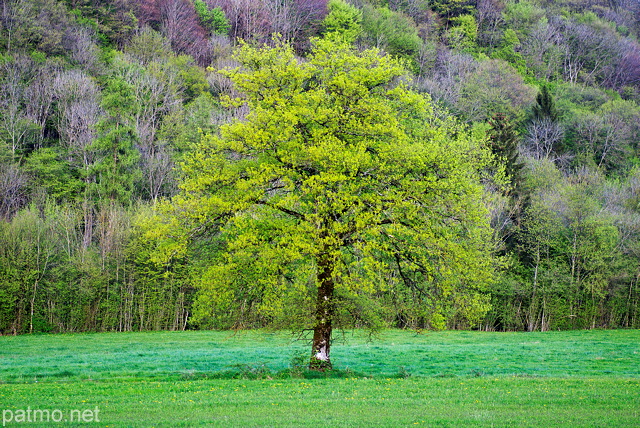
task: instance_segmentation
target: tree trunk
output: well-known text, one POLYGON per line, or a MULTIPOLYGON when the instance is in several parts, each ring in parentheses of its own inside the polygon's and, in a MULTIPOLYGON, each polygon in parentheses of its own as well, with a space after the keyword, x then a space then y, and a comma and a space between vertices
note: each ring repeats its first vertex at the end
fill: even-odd
POLYGON ((316 324, 314 328, 314 332, 312 348, 312 354, 309 368, 313 370, 324 370, 331 369, 330 355, 330 351, 332 328, 332 321, 334 310, 333 303, 334 283, 333 272, 334 264, 332 259, 326 254, 322 254, 318 260, 318 272, 317 276, 318 284, 318 289, 316 309, 316 324))
POLYGON ((83 238, 82 247, 85 251, 90 245, 92 240, 93 234, 93 229, 94 217, 93 208, 89 202, 85 199, 83 203, 83 228, 84 226, 83 234, 83 238))
POLYGON ((39 278, 37 278, 34 283, 32 294, 30 302, 30 322, 29 333, 32 334, 33 332, 33 324, 35 309, 35 303, 37 290, 38 286, 39 278))
POLYGON ((537 328, 538 310, 536 300, 537 296, 538 278, 538 271, 540 263, 540 252, 539 247, 536 254, 536 263, 534 269, 533 287, 530 305, 529 309, 528 324, 528 331, 532 332, 537 328))

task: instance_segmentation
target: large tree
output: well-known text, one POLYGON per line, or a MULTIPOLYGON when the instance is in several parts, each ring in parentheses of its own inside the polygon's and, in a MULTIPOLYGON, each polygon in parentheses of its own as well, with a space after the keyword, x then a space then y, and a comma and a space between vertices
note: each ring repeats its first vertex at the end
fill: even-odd
POLYGON ((234 56, 241 66, 226 73, 243 97, 227 102, 248 107, 245 117, 222 127, 218 136, 207 135, 183 167, 182 192, 171 201, 169 218, 163 228, 173 239, 164 242, 167 252, 180 253, 189 241, 206 245, 212 260, 200 277, 200 311, 221 316, 245 316, 248 305, 264 315, 264 320, 296 318, 298 327, 313 329, 311 369, 329 369, 332 328, 343 324, 344 317, 386 294, 405 288, 433 326, 442 326, 446 317, 477 318, 488 309, 482 290, 491 277, 489 216, 484 205, 479 169, 485 164, 486 151, 453 120, 437 118, 427 97, 409 90, 404 80, 405 72, 398 62, 374 49, 358 53, 346 44, 318 39, 306 60, 298 59, 290 47, 281 43, 274 47, 241 45, 234 56))

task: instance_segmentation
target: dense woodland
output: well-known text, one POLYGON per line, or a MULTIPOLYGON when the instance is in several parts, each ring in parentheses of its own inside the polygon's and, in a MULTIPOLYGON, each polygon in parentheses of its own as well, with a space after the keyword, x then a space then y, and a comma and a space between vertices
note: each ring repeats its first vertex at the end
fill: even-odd
POLYGON ((312 55, 315 41, 337 31, 360 52, 375 47, 404 65, 407 73, 400 78, 431 102, 435 117, 469 133, 494 155, 476 182, 484 189, 480 199, 490 214, 491 233, 484 237, 493 254, 483 294, 473 302, 430 293, 432 276, 404 290, 382 287, 364 297, 354 292, 336 326, 423 328, 473 328, 491 330, 538 330, 592 328, 640 328, 640 3, 633 0, 260 0, 0 0, 0 333, 107 331, 214 328, 309 327, 297 313, 304 301, 277 301, 260 277, 271 267, 246 266, 244 285, 221 300, 211 294, 223 277, 212 275, 210 266, 221 264, 220 239, 195 238, 189 249, 164 258, 171 249, 160 243, 156 207, 178 194, 186 172, 181 166, 201 150, 201 141, 218 134, 221 124, 242 122, 248 113, 247 104, 228 102, 242 89, 227 71, 239 65, 238 46, 289 44, 300 62, 312 55))

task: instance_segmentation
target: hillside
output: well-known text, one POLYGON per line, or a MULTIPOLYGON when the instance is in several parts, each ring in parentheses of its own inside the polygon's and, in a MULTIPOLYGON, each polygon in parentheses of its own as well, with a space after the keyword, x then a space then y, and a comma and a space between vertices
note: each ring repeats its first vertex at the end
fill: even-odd
MULTIPOLYGON (((178 194, 187 174, 179 165, 199 152, 203 136, 219 134, 220 125, 247 117, 247 105, 230 106, 227 98, 239 96, 230 78, 217 71, 238 67, 237 46, 288 43, 302 63, 312 56, 315 40, 337 34, 361 52, 374 47, 403 64, 407 73, 400 78, 411 90, 424 95, 438 120, 455 117, 458 123, 450 129, 464 129, 495 157, 482 174, 483 202, 489 212, 493 236, 485 238, 492 251, 491 276, 476 301, 453 299, 390 287, 348 296, 348 304, 336 324, 343 327, 472 328, 491 330, 536 330, 598 328, 640 328, 640 3, 632 0, 476 0, 329 0, 4 0, 0 15, 0 333, 157 330, 197 328, 309 327, 300 311, 309 301, 293 300, 274 304, 266 291, 250 286, 255 271, 247 273, 246 286, 222 304, 212 305, 203 280, 210 265, 220 262, 221 252, 208 238, 197 239, 187 251, 167 260, 157 227, 154 208, 178 194)), ((438 279, 424 277, 424 290, 438 279)))

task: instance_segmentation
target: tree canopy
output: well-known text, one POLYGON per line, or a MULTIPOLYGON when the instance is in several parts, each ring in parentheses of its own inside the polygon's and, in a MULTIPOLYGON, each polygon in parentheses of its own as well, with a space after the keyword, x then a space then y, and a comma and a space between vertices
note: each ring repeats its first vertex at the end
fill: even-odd
MULTIPOLYGON (((405 71, 397 61, 375 49, 358 53, 347 44, 317 39, 307 60, 297 59, 291 47, 278 42, 276 47, 241 45, 234 56, 241 66, 224 72, 242 95, 226 103, 249 107, 246 116, 222 127, 219 135, 207 135, 183 166, 182 192, 171 201, 169 211, 173 217, 172 232, 185 243, 185 236, 205 238, 218 255, 202 276, 199 316, 236 313, 229 307, 246 296, 272 319, 298 312, 301 328, 314 328, 311 367, 330 367, 329 353, 332 327, 345 324, 356 302, 371 300, 382 290, 406 288, 436 327, 448 316, 480 317, 488 306, 480 293, 491 277, 489 216, 484 205, 479 172, 487 157, 479 143, 454 121, 437 118, 427 97, 410 90, 404 81, 405 71), (178 223, 183 235, 174 233, 178 223)), ((366 321, 373 313, 360 314, 366 321)))

